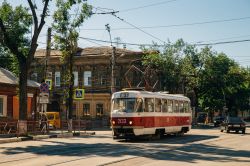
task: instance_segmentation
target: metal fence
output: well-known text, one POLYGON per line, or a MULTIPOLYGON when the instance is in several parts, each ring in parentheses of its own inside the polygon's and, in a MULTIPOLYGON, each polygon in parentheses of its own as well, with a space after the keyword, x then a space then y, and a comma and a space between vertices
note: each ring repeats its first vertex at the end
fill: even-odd
POLYGON ((10 120, 6 121, 0 121, 0 136, 15 136, 17 135, 18 127, 18 121, 13 120, 10 120))
MULTIPOLYGON (((52 132, 57 131, 62 133, 63 132, 68 132, 68 125, 69 125, 67 120, 61 120, 60 123, 60 128, 54 128, 49 125, 48 121, 44 121, 38 120, 37 121, 31 120, 27 120, 27 133, 21 133, 21 129, 19 127, 18 120, 7 120, 5 121, 0 121, 0 137, 18 137, 22 135, 36 135, 49 134, 52 132)), ((101 119, 99 120, 94 119, 90 120, 73 120, 72 123, 72 132, 78 132, 85 131, 97 128, 109 127, 109 120, 107 119, 101 119)))

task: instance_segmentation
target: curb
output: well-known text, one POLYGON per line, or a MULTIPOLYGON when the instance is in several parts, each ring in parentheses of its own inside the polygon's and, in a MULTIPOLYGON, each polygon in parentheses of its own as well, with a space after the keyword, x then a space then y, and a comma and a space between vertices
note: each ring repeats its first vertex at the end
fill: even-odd
POLYGON ((22 140, 22 138, 18 137, 20 138, 8 138, 0 139, 0 144, 7 143, 17 142, 21 142, 22 140))
POLYGON ((1 139, 0 137, 0 144, 16 142, 26 141, 30 141, 32 140, 36 141, 45 139, 54 138, 68 138, 80 136, 88 136, 95 135, 95 132, 90 132, 86 133, 62 133, 58 134, 44 135, 39 135, 23 137, 20 137, 16 138, 18 137, 8 138, 3 138, 1 139))

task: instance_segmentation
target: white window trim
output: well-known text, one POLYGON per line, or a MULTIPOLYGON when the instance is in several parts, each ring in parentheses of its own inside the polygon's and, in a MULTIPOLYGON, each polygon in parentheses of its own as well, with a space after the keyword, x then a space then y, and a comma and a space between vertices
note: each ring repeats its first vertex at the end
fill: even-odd
POLYGON ((3 98, 3 114, 1 115, 0 113, 0 117, 7 117, 7 96, 5 95, 0 95, 0 98, 3 98))
POLYGON ((61 77, 60 72, 55 72, 55 85, 56 87, 60 87, 61 81, 61 77), (56 78, 58 78, 59 76, 59 83, 57 83, 56 78))
POLYGON ((74 76, 74 86, 77 87, 78 85, 78 72, 76 71, 73 72, 74 76))
POLYGON ((89 85, 88 78, 92 79, 92 72, 90 71, 84 71, 83 77, 84 81, 84 86, 91 86, 92 82, 91 84, 91 81, 89 85))

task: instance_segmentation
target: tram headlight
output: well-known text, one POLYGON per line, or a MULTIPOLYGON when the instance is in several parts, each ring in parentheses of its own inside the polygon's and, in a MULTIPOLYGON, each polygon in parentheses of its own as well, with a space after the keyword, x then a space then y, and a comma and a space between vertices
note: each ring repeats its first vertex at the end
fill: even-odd
POLYGON ((134 123, 131 121, 129 121, 129 124, 132 125, 134 123))
POLYGON ((112 121, 112 124, 115 125, 115 121, 112 121))

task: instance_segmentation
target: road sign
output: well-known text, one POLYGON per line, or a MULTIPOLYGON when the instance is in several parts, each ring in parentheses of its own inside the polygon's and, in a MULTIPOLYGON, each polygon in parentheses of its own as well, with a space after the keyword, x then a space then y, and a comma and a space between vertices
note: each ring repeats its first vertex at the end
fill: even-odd
POLYGON ((40 87, 40 92, 43 93, 49 93, 49 88, 48 84, 43 82, 42 84, 41 82, 39 89, 40 87))
POLYGON ((75 89, 74 94, 74 99, 81 99, 79 100, 84 99, 84 95, 85 91, 84 89, 75 89))
POLYGON ((50 79, 46 79, 45 81, 49 88, 50 91, 52 88, 52 80, 50 79))

